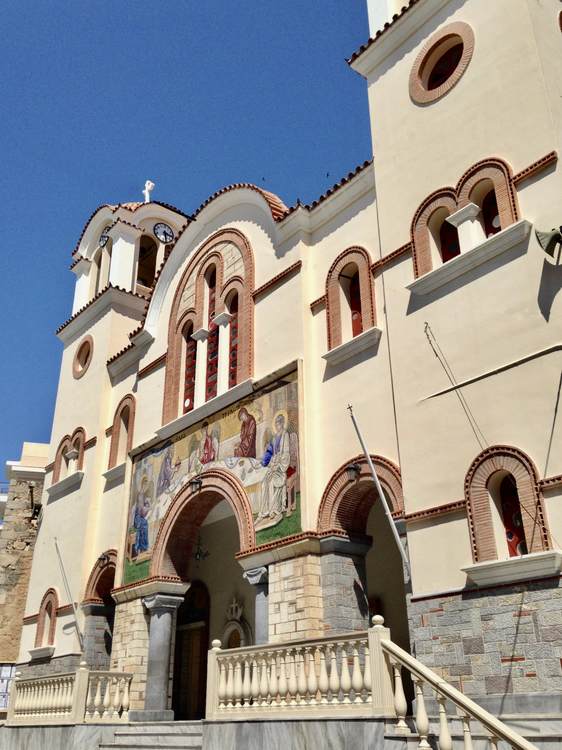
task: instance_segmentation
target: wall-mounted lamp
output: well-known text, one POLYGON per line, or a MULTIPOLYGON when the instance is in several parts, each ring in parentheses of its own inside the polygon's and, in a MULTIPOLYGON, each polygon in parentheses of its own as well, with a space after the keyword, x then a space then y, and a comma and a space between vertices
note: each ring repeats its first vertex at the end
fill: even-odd
POLYGON ((199 533, 197 541, 196 551, 191 555, 196 561, 198 567, 201 560, 205 560, 209 555, 209 551, 203 551, 201 543, 201 537, 199 533))
POLYGON ((109 555, 104 553, 98 558, 98 563, 100 568, 103 568, 105 564, 106 564, 110 561, 110 557, 109 555))
POLYGON ((196 494, 201 488, 203 483, 201 478, 194 476, 189 482, 190 487, 191 491, 192 494, 196 494))
POLYGON ((351 484, 355 482, 358 479, 361 472, 361 466, 356 463, 349 463, 346 468, 347 478, 348 476, 348 482, 351 484))

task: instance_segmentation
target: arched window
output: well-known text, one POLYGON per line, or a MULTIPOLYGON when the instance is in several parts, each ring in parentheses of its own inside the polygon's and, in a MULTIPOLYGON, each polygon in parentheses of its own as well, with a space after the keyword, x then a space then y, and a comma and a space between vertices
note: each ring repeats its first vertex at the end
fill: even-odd
POLYGON ((56 452, 53 473, 53 484, 65 478, 76 471, 81 471, 83 467, 84 453, 85 433, 82 428, 77 428, 71 436, 66 435, 60 442, 56 452))
POLYGON ((368 253, 361 247, 352 247, 342 253, 334 262, 328 274, 326 285, 328 349, 331 350, 371 328, 376 324, 370 259, 368 253))
POLYGON ((147 236, 143 236, 140 241, 139 255, 137 273, 137 284, 146 288, 150 288, 153 284, 156 271, 156 267, 158 248, 156 242, 151 238, 147 236))
POLYGON ((228 306, 231 317, 229 325, 229 351, 228 374, 228 388, 234 387, 237 383, 238 361, 238 294, 234 293, 231 298, 228 306))
POLYGON ((441 256, 443 263, 448 261, 460 254, 460 246, 457 228, 450 223, 445 219, 442 223, 439 232, 439 247, 441 256))
POLYGON ((40 606, 36 633, 35 642, 35 648, 39 648, 43 646, 51 646, 55 644, 56 621, 56 611, 58 607, 58 595, 55 589, 51 588, 44 595, 40 606))
POLYGON ((533 552, 548 550, 550 546, 549 535, 542 505, 542 498, 538 488, 536 470, 532 462, 521 450, 507 446, 495 446, 484 451, 473 461, 465 480, 465 488, 474 562, 480 562, 507 558, 533 552))
POLYGON ((217 295, 217 278, 216 267, 213 266, 207 274, 207 327, 209 332, 207 342, 207 361, 205 395, 205 401, 209 400, 217 395, 218 367, 219 343, 219 329, 215 322, 217 295))
POLYGON ((191 411, 194 407, 196 373, 197 341, 192 337, 193 331, 193 323, 191 322, 184 327, 185 353, 185 359, 183 405, 183 414, 191 411))
POLYGON ((116 410, 111 431, 111 437, 109 463, 108 469, 110 469, 125 462, 128 454, 132 447, 134 426, 135 408, 136 404, 134 396, 128 393, 120 402, 116 410))

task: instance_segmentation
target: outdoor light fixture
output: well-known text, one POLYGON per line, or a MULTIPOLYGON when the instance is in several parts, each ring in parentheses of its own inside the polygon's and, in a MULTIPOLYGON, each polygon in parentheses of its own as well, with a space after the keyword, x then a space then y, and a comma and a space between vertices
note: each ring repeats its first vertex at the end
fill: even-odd
POLYGON ((104 553, 98 558, 98 563, 100 568, 103 568, 105 564, 109 562, 110 561, 110 557, 109 555, 104 553))
POLYGON ((361 472, 361 468, 359 464, 355 463, 349 463, 346 468, 347 475, 349 483, 352 484, 358 479, 361 472))
POLYGON ((193 494, 195 494, 201 489, 202 485, 202 479, 196 476, 189 481, 189 483, 192 495, 193 494))
POLYGON ((201 542, 201 537, 199 533, 197 540, 196 552, 192 553, 192 557, 196 560, 198 568, 201 560, 205 560, 209 555, 209 550, 203 552, 201 542))

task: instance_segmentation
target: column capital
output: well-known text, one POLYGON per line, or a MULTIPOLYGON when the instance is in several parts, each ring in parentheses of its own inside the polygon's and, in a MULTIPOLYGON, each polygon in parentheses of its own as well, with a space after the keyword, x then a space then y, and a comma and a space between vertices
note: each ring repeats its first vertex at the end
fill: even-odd
POLYGON ((268 583, 268 568, 264 566, 248 570, 243 573, 243 577, 251 584, 255 586, 262 585, 268 583))
POLYGON ((209 335, 209 330, 205 328, 201 328, 191 334, 191 336, 194 340, 199 341, 206 341, 209 335))
POLYGON ((225 326, 229 324, 233 317, 233 315, 226 311, 224 311, 220 314, 214 318, 214 323, 218 326, 225 326))
POLYGON ((165 594, 154 594, 142 598, 142 602, 147 609, 152 613, 166 611, 174 611, 181 605, 185 598, 178 596, 173 596, 165 594))

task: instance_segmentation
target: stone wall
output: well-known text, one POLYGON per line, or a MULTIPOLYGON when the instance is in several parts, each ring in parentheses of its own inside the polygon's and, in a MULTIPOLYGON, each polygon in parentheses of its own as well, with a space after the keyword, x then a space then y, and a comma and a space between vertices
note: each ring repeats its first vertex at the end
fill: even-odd
POLYGON ((75 672, 79 667, 81 660, 81 654, 69 654, 59 657, 39 659, 25 663, 21 663, 17 665, 17 671, 21 673, 23 679, 75 672))
POLYGON ((321 637, 323 633, 323 603, 321 583, 321 564, 319 555, 305 555, 300 557, 269 564, 269 643, 275 643, 321 637))
POLYGON ((508 585, 491 589, 475 590, 437 597, 412 600, 410 607, 410 625, 413 638, 414 655, 470 697, 476 699, 488 695, 543 693, 559 693, 562 689, 562 587, 558 578, 516 585, 508 585))
MULTIPOLYGON (((321 560, 324 607, 324 630, 327 634, 331 634, 354 631, 365 631, 369 626, 369 608, 367 596, 367 577, 364 551, 362 554, 344 554, 334 549, 323 554, 321 560)), ((353 546, 348 542, 347 547, 353 546)))
POLYGON ((117 604, 115 611, 115 617, 111 658, 111 669, 134 673, 131 685, 130 696, 130 709, 144 710, 149 638, 149 627, 150 617, 140 598, 131 601, 117 604))
POLYGON ((0 535, 0 663, 16 662, 18 657, 22 625, 25 608, 35 541, 37 522, 31 520, 30 485, 36 499, 41 497, 43 485, 40 481, 20 481, 11 479, 3 526, 0 535))
POLYGON ((85 660, 91 670, 109 670, 112 650, 112 633, 115 608, 98 605, 88 605, 84 625, 85 660))

